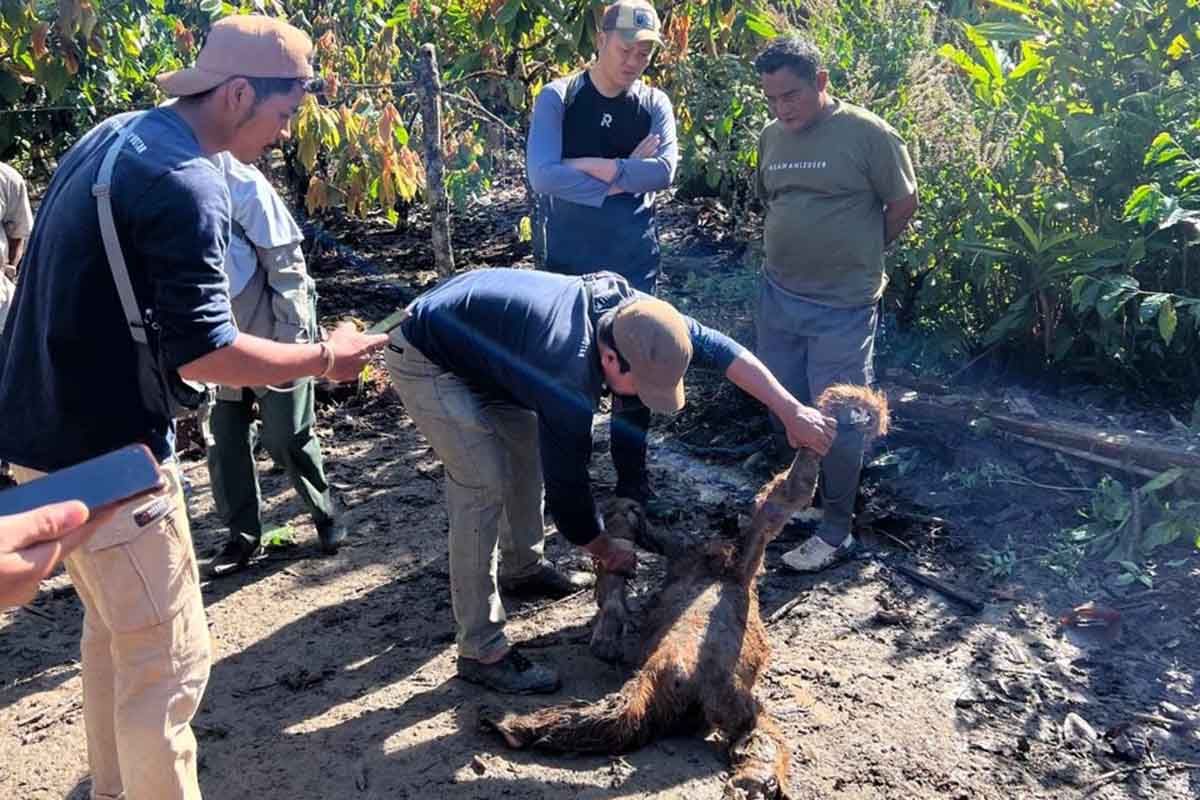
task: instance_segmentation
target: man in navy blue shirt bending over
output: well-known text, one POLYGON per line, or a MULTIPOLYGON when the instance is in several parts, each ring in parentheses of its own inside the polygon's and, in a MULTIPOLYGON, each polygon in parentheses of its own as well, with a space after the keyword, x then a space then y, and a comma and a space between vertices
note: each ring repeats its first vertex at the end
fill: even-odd
POLYGON ((458 676, 506 693, 553 692, 560 682, 554 669, 532 663, 510 647, 504 633, 505 614, 497 585, 554 590, 565 581, 543 558, 542 490, 560 533, 615 572, 632 573, 637 563, 631 546, 607 536, 591 492, 588 468, 592 446, 592 419, 604 391, 639 400, 655 411, 675 414, 685 403, 683 376, 690 363, 719 370, 783 420, 791 445, 826 453, 835 433, 835 422, 791 396, 753 354, 725 336, 681 314, 668 304, 636 290, 614 272, 573 276, 497 268, 458 275, 414 301, 409 318, 392 332, 386 357, 392 381, 410 415, 444 463, 450 532, 450 580, 457 630, 458 676))

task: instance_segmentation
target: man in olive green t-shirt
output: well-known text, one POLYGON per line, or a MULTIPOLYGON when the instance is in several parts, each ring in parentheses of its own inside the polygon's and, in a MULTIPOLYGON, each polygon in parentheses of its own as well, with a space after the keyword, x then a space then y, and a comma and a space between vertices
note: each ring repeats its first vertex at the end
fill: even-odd
MULTIPOLYGON (((756 322, 758 355, 792 394, 809 402, 834 382, 867 385, 873 382, 873 353, 878 303, 885 287, 884 250, 905 228, 917 207, 916 180, 907 149, 895 130, 870 112, 834 98, 828 92, 828 74, 814 45, 795 35, 777 37, 754 61, 774 120, 759 134, 757 188, 766 209, 764 239, 765 257, 756 322)), ((863 439, 850 430, 842 430, 822 463, 821 488, 823 519, 816 535, 782 557, 786 565, 802 572, 818 572, 853 552, 852 518, 863 454, 863 439)))

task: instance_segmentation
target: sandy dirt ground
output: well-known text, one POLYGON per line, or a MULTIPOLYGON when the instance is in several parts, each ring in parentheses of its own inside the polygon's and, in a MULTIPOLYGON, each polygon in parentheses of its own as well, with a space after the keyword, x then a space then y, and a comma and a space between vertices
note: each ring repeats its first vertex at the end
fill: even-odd
MULTIPOLYGON (((872 454, 899 453, 912 469, 869 469, 861 518, 863 556, 815 578, 782 572, 778 556, 808 535, 795 523, 770 547, 760 592, 774 655, 758 691, 793 745, 792 791, 797 798, 1192 798, 1200 795, 1196 681, 1200 660, 1196 560, 1160 574, 1154 590, 1115 588, 1098 572, 1069 582, 1031 566, 1000 582, 987 581, 974 564, 985 546, 1035 547, 1066 525, 1080 504, 1079 496, 1023 484, 964 485, 947 477, 974 464, 1003 462, 1047 487, 1071 480, 1062 467, 1033 451, 947 439, 942 431, 903 425, 872 454), (1060 615, 1089 598, 1119 609, 1122 628, 1086 637, 1061 626, 1060 615), (912 582, 894 569, 900 563, 915 565, 969 590, 987 603, 980 614, 912 582), (1067 718, 1072 713, 1087 721, 1092 735, 1067 718)), ((203 584, 215 654, 211 682, 194 725, 200 742, 200 779, 206 798, 385 799, 403 798, 722 798, 727 767, 723 744, 699 730, 621 756, 558 756, 512 751, 477 723, 484 706, 532 709, 551 700, 593 700, 620 686, 626 674, 591 657, 586 646, 594 604, 588 592, 555 603, 509 601, 509 631, 533 657, 557 664, 566 685, 552 698, 504 698, 455 679, 440 464, 377 374, 366 386, 321 396, 318 431, 353 534, 337 557, 320 557, 313 526, 269 458, 260 462, 267 518, 272 526, 292 526, 295 544, 271 548, 266 558, 241 575, 203 584)), ((0 799, 86 798, 87 774, 78 659, 81 608, 65 576, 58 576, 29 608, 0 614, 0 799)), ((766 430, 753 407, 709 379, 693 387, 693 413, 656 429, 652 468, 658 487, 675 511, 667 525, 706 537, 728 529, 772 468, 770 457, 705 462, 683 443, 708 429, 707 442, 723 445, 752 441, 766 430)), ((371 320, 430 279, 385 267, 385 282, 333 257, 318 270, 328 315, 350 312, 371 320)), ((186 464, 196 549, 208 557, 223 541, 202 459, 186 464)), ((690 273, 673 275, 666 291, 702 317, 743 330, 697 287, 694 270, 708 257, 716 280, 731 269, 718 252, 687 256, 690 273)), ((561 568, 587 569, 582 553, 552 534, 546 552, 561 568)), ((637 581, 639 597, 648 597, 662 573, 662 562, 647 554, 637 581)), ((593 464, 600 496, 612 487, 610 461, 602 443, 593 464)), ((501 216, 493 225, 504 236, 513 226, 501 216)))

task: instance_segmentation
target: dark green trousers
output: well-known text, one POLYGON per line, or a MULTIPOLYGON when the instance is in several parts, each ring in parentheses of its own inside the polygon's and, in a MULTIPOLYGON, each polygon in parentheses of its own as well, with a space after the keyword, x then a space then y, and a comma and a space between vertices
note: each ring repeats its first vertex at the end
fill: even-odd
POLYGON ((313 431, 314 417, 314 382, 310 379, 302 382, 294 393, 269 391, 260 398, 247 388, 239 401, 217 399, 210 422, 214 445, 208 449, 207 457, 214 498, 221 521, 233 531, 261 537, 263 531, 261 513, 261 494, 253 451, 255 440, 253 405, 257 401, 262 424, 258 435, 276 463, 283 466, 301 499, 318 524, 328 521, 334 513, 333 501, 324 471, 320 444, 313 431))

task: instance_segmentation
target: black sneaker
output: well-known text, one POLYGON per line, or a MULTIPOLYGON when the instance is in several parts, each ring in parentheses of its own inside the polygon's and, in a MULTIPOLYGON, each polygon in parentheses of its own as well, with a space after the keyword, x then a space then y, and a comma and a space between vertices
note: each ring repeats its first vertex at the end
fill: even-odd
POLYGON ((345 526, 334 517, 316 525, 322 552, 327 555, 332 555, 337 553, 348 534, 345 526))
POLYGON ((223 577, 240 571, 247 567, 252 561, 264 552, 259 538, 250 534, 234 532, 231 536, 222 551, 210 561, 205 570, 208 576, 215 578, 223 577))
POLYGON ((577 572, 567 575, 559 571, 548 562, 543 561, 538 571, 528 576, 517 579, 499 579, 500 587, 504 592, 517 597, 543 597, 555 599, 561 599, 588 588, 593 584, 595 578, 591 574, 577 572))
POLYGON ((561 687, 560 677, 554 669, 531 662, 515 649, 510 649, 507 655, 499 661, 491 664, 485 664, 477 660, 461 657, 457 658, 457 675, 463 680, 484 686, 498 692, 510 694, 552 693, 561 687))

